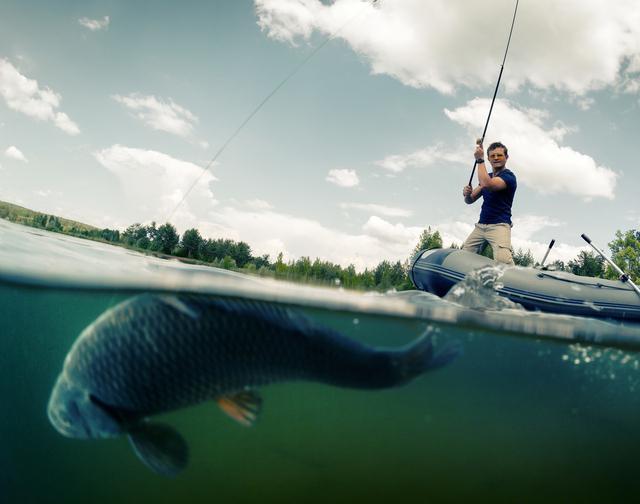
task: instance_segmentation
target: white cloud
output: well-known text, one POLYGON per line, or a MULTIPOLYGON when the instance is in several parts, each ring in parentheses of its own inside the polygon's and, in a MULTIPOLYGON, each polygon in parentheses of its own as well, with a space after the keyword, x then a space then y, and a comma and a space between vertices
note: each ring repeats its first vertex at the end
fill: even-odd
POLYGON ((14 146, 9 146, 5 151, 5 156, 22 162, 28 163, 28 161, 24 154, 16 147, 14 146))
MULTIPOLYGON (((373 73, 389 75, 410 86, 434 88, 443 93, 452 93, 456 87, 476 88, 493 84, 503 55, 511 19, 513 5, 500 0, 488 0, 484 2, 447 2, 443 0, 398 0, 373 3, 357 0, 338 0, 328 3, 317 0, 255 0, 259 26, 272 38, 291 43, 309 39, 314 31, 340 37, 369 62, 373 73)), ((635 0, 619 0, 613 4, 607 0, 541 0, 520 4, 503 82, 511 90, 528 83, 539 89, 560 89, 579 94, 614 85, 626 76, 640 71, 640 3, 635 0)))
POLYGON ((272 205, 268 202, 264 200, 259 199, 256 199, 252 200, 246 200, 245 203, 247 207, 253 210, 269 210, 273 209, 273 205, 272 205))
POLYGON ((340 203, 340 208, 346 210, 353 209, 376 214, 379 214, 390 217, 409 217, 413 215, 413 211, 400 208, 392 207, 376 204, 345 203, 340 203))
POLYGON ((576 97, 573 101, 580 110, 585 111, 589 110, 595 102, 595 99, 594 99, 590 97, 576 97))
POLYGON ((370 235, 379 239, 386 243, 402 244, 407 252, 415 245, 422 231, 421 227, 407 227, 400 223, 392 224, 376 216, 371 216, 362 229, 370 235))
MULTIPOLYGON (((601 197, 613 199, 618 174, 610 168, 600 165, 591 157, 559 143, 571 129, 561 125, 553 127, 545 126, 545 120, 549 118, 546 112, 534 109, 521 109, 503 100, 497 100, 493 112, 493 122, 487 137, 487 141, 501 140, 509 149, 510 159, 508 165, 516 174, 519 182, 538 192, 545 194, 566 193, 586 198, 601 197)), ((489 99, 475 99, 454 110, 445 110, 446 115, 453 121, 465 127, 470 135, 477 134, 478 125, 484 122, 489 105, 489 99)), ((471 150, 468 158, 472 160, 471 150)))
POLYGON ((337 185, 341 187, 353 187, 359 185, 359 179, 355 170, 343 169, 333 169, 329 171, 326 180, 337 185))
POLYGON ((60 95, 47 87, 41 89, 36 80, 29 79, 20 73, 8 60, 0 58, 0 93, 9 108, 23 113, 38 120, 51 121, 60 129, 73 136, 81 132, 78 127, 65 113, 57 111, 61 100, 60 95))
POLYGON ((403 172, 407 168, 415 167, 422 168, 431 166, 437 163, 463 162, 469 159, 457 151, 447 151, 443 145, 439 144, 427 148, 418 150, 412 153, 405 155, 389 155, 382 160, 376 161, 375 164, 389 171, 394 174, 403 172))
POLYGON ((92 19, 85 17, 78 19, 79 24, 92 31, 97 31, 105 29, 105 31, 108 27, 110 22, 110 16, 105 16, 101 19, 92 19))
POLYGON ((401 225, 393 225, 378 218, 373 218, 368 221, 360 234, 351 234, 327 227, 315 220, 271 211, 248 211, 230 207, 226 207, 210 213, 207 222, 199 222, 198 227, 207 236, 224 236, 236 240, 243 240, 250 244, 255 255, 269 254, 273 259, 279 252, 283 252, 285 259, 295 259, 303 256, 316 257, 346 266, 352 264, 360 271, 367 267, 374 267, 383 259, 404 261, 408 256, 422 230, 418 228, 407 228, 401 225))
POLYGON ((198 182, 187 198, 180 206, 173 221, 179 226, 193 226, 196 215, 206 215, 216 203, 209 185, 217 179, 209 171, 203 172, 203 168, 192 163, 174 158, 161 152, 134 148, 118 145, 113 146, 94 153, 95 158, 119 180, 129 201, 138 211, 136 221, 154 220, 164 222, 182 199, 193 183, 198 179, 198 182))
MULTIPOLYGON (((112 98, 134 112, 136 117, 155 130, 159 130, 174 134, 183 137, 187 137, 192 134, 194 125, 199 120, 193 113, 177 104, 171 99, 167 102, 152 95, 148 96, 132 93, 127 96, 115 95, 112 98)), ((209 146, 206 143, 202 146, 209 146)))
POLYGON ((515 235, 520 239, 525 240, 531 239, 533 235, 549 227, 560 227, 564 225, 563 223, 549 216, 529 215, 521 215, 513 218, 514 227, 513 227, 515 235))

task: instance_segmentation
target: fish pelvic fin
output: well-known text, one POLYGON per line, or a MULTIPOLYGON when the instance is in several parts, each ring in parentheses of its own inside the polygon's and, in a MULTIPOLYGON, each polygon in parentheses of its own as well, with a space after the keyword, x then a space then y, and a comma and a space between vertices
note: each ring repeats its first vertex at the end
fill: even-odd
POLYGON ((129 431, 129 440, 135 453, 147 467, 158 474, 168 477, 175 477, 187 466, 189 456, 187 443, 175 429, 165 424, 160 423, 142 422, 129 431))
POLYGON ((427 329, 416 341, 410 343, 408 347, 401 351, 398 359, 396 363, 400 377, 400 382, 407 382, 424 373, 447 365, 462 353, 462 346, 460 342, 455 341, 445 343, 438 348, 434 348, 434 340, 427 329))
POLYGON ((253 426, 257 420, 262 408, 262 398, 256 391, 250 390, 246 390, 236 393, 217 397, 216 401, 224 413, 244 426, 249 427, 253 426))

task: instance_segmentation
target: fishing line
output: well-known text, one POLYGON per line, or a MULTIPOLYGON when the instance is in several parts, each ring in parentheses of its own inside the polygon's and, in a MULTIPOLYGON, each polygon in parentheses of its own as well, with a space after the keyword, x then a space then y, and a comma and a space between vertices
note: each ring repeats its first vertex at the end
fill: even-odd
MULTIPOLYGON (((503 60, 494 92, 490 108, 483 132, 482 136, 477 143, 482 144, 484 140, 488 126, 495 101, 497 94, 500 82, 504 68, 514 26, 518 7, 519 0, 516 0, 516 4, 515 7, 511 26, 503 60)), ((477 163, 477 159, 474 163, 468 185, 472 185, 472 182, 476 167, 477 163)))
POLYGON ((369 0, 354 16, 350 18, 312 51, 281 81, 277 85, 251 112, 225 141, 212 158, 200 174, 190 186, 181 199, 172 211, 166 221, 169 222, 177 210, 184 202, 197 184, 231 142, 260 110, 293 76, 297 74, 308 61, 312 59, 315 55, 341 32, 351 23, 363 13, 366 6, 370 4, 374 5, 378 3, 378 0, 369 0))

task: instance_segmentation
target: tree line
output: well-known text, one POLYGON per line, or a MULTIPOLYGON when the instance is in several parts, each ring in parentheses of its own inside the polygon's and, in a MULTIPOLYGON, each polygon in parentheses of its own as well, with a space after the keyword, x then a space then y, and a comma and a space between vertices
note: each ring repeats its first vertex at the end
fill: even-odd
MULTIPOLYGON (((404 290, 413 288, 408 272, 412 259, 419 250, 444 247, 440 232, 429 227, 423 231, 415 247, 404 261, 383 260, 374 267, 357 273, 354 265, 343 267, 332 262, 306 256, 285 262, 281 251, 274 260, 268 255, 254 255, 247 242, 221 238, 214 239, 204 238, 196 228, 187 229, 180 237, 174 225, 166 223, 159 226, 154 222, 148 225, 137 223, 131 225, 122 232, 118 230, 71 226, 65 227, 57 216, 36 213, 29 224, 44 229, 117 244, 138 250, 173 256, 221 268, 235 270, 283 279, 343 286, 347 288, 386 291, 391 289, 404 290)), ((633 229, 625 231, 617 231, 614 238, 609 244, 612 260, 636 282, 640 282, 640 231, 633 229)), ((577 275, 606 278, 617 278, 617 273, 611 269, 599 255, 588 251, 581 251, 577 257, 567 262, 557 261, 547 264, 549 268, 573 273, 577 275)), ((514 262, 520 266, 539 266, 530 250, 525 251, 518 249, 513 254, 514 262)), ((491 247, 487 246, 482 254, 492 258, 491 247)), ((459 248, 455 243, 450 247, 459 248)))

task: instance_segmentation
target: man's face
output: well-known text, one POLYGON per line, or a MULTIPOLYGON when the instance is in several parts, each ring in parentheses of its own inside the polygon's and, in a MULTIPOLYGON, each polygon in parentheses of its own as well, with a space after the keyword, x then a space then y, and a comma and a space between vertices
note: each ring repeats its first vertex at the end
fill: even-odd
POLYGON ((492 168, 499 169, 504 167, 508 158, 508 156, 504 154, 504 150, 501 146, 492 150, 488 153, 488 157, 491 164, 492 168))

